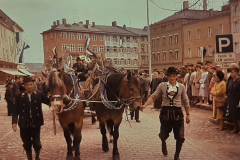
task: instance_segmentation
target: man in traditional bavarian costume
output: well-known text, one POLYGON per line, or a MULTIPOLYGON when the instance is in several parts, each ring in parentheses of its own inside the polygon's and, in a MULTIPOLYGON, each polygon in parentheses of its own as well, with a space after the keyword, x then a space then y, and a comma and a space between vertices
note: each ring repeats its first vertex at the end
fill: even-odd
POLYGON ((169 154, 168 153, 166 143, 167 138, 169 137, 169 133, 173 130, 174 136, 176 140, 176 150, 174 158, 174 160, 179 160, 179 156, 182 146, 183 143, 185 139, 184 136, 184 118, 182 110, 182 105, 184 106, 186 113, 187 117, 186 118, 186 124, 190 123, 189 110, 189 102, 184 85, 181 84, 177 82, 178 72, 174 67, 169 67, 166 74, 168 79, 168 82, 161 83, 156 90, 147 101, 143 107, 144 108, 145 108, 160 97, 162 97, 162 109, 160 115, 160 124, 161 122, 160 132, 159 136, 162 142, 162 153, 165 155, 169 154))
POLYGON ((78 62, 74 64, 73 67, 73 68, 75 71, 76 76, 79 78, 79 81, 86 81, 86 79, 85 75, 87 72, 88 71, 86 66, 85 65, 84 63, 83 65, 83 59, 82 59, 79 57, 77 57, 76 61, 78 62))
POLYGON ((36 160, 39 160, 40 151, 42 147, 40 140, 40 134, 41 126, 44 124, 42 108, 42 103, 49 104, 50 104, 50 99, 42 93, 34 90, 34 84, 32 78, 27 76, 28 77, 24 77, 24 86, 26 90, 27 91, 20 92, 16 97, 16 101, 15 106, 13 110, 12 123, 12 127, 15 132, 17 128, 17 122, 20 128, 20 135, 23 142, 23 146, 26 152, 28 159, 28 160, 32 160, 32 145, 34 149, 36 154, 36 160))

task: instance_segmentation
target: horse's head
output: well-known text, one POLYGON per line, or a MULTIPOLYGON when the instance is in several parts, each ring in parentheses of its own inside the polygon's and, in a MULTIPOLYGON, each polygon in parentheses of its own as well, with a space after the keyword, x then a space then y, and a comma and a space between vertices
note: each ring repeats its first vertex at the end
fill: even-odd
POLYGON ((96 63, 92 71, 92 78, 94 78, 98 77, 102 75, 102 71, 99 69, 99 65, 96 63))
POLYGON ((55 70, 56 71, 51 71, 46 80, 44 88, 43 87, 44 92, 48 92, 47 91, 51 94, 52 99, 51 100, 51 106, 53 110, 54 111, 59 113, 63 111, 63 109, 65 106, 64 102, 63 104, 64 97, 68 90, 64 82, 64 80, 65 72, 63 71, 59 72, 55 70))
POLYGON ((142 102, 140 94, 140 88, 139 90, 140 83, 134 75, 131 74, 133 73, 128 73, 128 75, 124 77, 123 82, 120 89, 120 97, 124 99, 126 103, 130 104, 130 109, 134 111, 135 110, 139 107, 140 108, 142 108, 142 102))

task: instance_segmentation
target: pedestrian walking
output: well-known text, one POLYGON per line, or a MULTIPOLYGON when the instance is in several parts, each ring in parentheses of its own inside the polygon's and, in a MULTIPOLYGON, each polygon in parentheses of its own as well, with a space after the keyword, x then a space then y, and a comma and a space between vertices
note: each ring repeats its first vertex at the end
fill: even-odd
MULTIPOLYGON (((162 79, 159 75, 160 73, 159 71, 155 71, 153 75, 154 75, 151 83, 151 94, 153 94, 156 90, 158 86, 162 81, 162 79)), ((162 99, 161 98, 157 99, 154 103, 153 108, 154 109, 158 110, 161 109, 162 103, 162 99)))
POLYGON ((13 90, 13 84, 12 82, 8 82, 5 94, 5 99, 7 103, 8 116, 12 116, 13 109, 15 104, 15 94, 13 90))
POLYGON ((208 78, 207 80, 208 76, 207 67, 203 66, 202 67, 202 74, 201 78, 199 82, 200 82, 200 87, 199 96, 201 97, 200 101, 201 102, 197 104, 200 105, 202 105, 203 103, 203 98, 204 100, 204 104, 209 104, 208 103, 208 99, 209 89, 209 83, 207 82, 208 78))
POLYGON ((162 83, 159 85, 157 89, 151 96, 147 101, 143 107, 144 108, 145 108, 160 97, 162 97, 163 102, 162 103, 162 109, 160 115, 160 124, 161 122, 160 132, 159 136, 162 142, 162 153, 165 155, 169 154, 168 153, 167 148, 166 141, 169 136, 169 134, 173 129, 175 140, 176 138, 176 151, 174 156, 174 160, 179 160, 179 156, 181 151, 182 145, 183 144, 185 140, 184 133, 184 116, 182 110, 182 104, 184 105, 187 116, 186 119, 186 123, 190 123, 189 102, 186 91, 185 86, 177 82, 178 72, 174 67, 169 67, 167 71, 168 82, 162 83))
POLYGON ((32 160, 32 145, 34 149, 36 154, 36 160, 39 160, 40 151, 42 147, 40 140, 40 134, 41 126, 44 124, 42 108, 42 103, 48 104, 49 106, 50 102, 50 99, 41 92, 35 91, 34 88, 34 83, 31 77, 27 76, 28 77, 24 77, 24 86, 26 90, 27 91, 20 92, 16 97, 16 103, 13 111, 12 122, 12 127, 15 132, 17 128, 17 121, 20 128, 20 135, 23 142, 23 146, 26 152, 28 159, 28 160, 32 160))
POLYGON ((140 81, 141 87, 141 91, 143 94, 144 95, 143 100, 143 104, 147 101, 148 97, 148 93, 150 88, 150 79, 149 79, 147 74, 144 74, 142 79, 140 81))

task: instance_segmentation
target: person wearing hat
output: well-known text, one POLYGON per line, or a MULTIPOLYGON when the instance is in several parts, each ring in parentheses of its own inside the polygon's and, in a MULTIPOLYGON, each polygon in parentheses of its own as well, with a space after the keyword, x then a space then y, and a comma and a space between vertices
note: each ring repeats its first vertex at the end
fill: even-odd
POLYGON ((41 92, 34 90, 35 87, 34 82, 31 77, 27 76, 25 76, 23 82, 24 80, 24 86, 26 90, 16 95, 16 99, 15 106, 13 110, 12 121, 12 127, 15 132, 17 129, 17 122, 20 129, 20 136, 23 142, 23 146, 26 152, 28 159, 28 160, 32 160, 32 145, 34 149, 36 154, 36 160, 39 160, 40 151, 42 147, 40 140, 40 134, 41 126, 44 124, 42 108, 42 103, 44 103, 48 105, 50 104, 50 98, 45 95, 41 92))
POLYGON ((165 155, 169 154, 168 153, 166 143, 167 138, 169 137, 169 133, 173 130, 175 139, 176 139, 176 151, 174 156, 174 160, 179 160, 179 156, 181 151, 182 145, 185 140, 184 135, 184 116, 182 110, 182 104, 185 108, 186 114, 186 123, 189 124, 190 122, 190 116, 189 109, 190 107, 188 98, 185 87, 181 84, 177 82, 178 75, 179 73, 176 68, 173 67, 169 67, 166 74, 168 79, 168 82, 161 83, 157 88, 156 90, 147 101, 143 106, 143 110, 145 108, 156 100, 160 97, 162 98, 162 109, 160 115, 160 122, 161 124, 159 136, 162 142, 162 153, 165 155))
POLYGON ((17 95, 20 91, 19 86, 20 78, 16 76, 15 78, 15 82, 13 84, 13 90, 15 95, 17 95))
POLYGON ((87 69, 85 65, 84 65, 82 61, 84 60, 79 57, 77 57, 76 61, 78 62, 74 64, 73 67, 73 68, 75 71, 76 76, 79 78, 79 81, 85 81, 86 79, 85 74, 87 73, 87 69))
POLYGON ((8 112, 8 116, 12 116, 12 112, 15 102, 15 94, 13 88, 13 84, 12 82, 8 82, 5 94, 5 99, 7 103, 8 112))
POLYGON ((205 65, 209 67, 213 66, 212 65, 212 62, 210 61, 206 61, 205 65))

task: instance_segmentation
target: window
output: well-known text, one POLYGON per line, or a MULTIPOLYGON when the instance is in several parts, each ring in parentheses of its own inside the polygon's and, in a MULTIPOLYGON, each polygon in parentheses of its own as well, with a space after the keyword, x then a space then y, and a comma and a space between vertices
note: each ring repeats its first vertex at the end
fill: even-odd
POLYGON ((114 53, 118 52, 117 51, 117 47, 114 47, 113 50, 114 53))
POLYGON ((98 46, 94 45, 93 48, 93 52, 96 53, 98 52, 98 46))
POLYGON ((166 61, 166 52, 163 52, 163 61, 166 61))
POLYGON ((116 59, 114 59, 113 62, 117 65, 118 64, 118 60, 116 59))
POLYGON ((99 40, 102 41, 104 40, 104 36, 103 35, 99 35, 99 40))
POLYGON ((107 46, 107 52, 110 52, 110 48, 111 47, 107 46))
POLYGON ((145 45, 141 45, 141 51, 144 52, 145 51, 145 47, 144 49, 145 45))
POLYGON ((156 39, 157 47, 161 44, 160 43, 159 38, 156 39))
POLYGON ((45 40, 47 40, 47 33, 45 36, 45 40))
POLYGON ((163 46, 166 46, 166 37, 164 35, 163 40, 163 46))
POLYGON ((127 53, 130 53, 130 48, 128 46, 127 51, 127 53))
POLYGON ((69 39, 75 39, 75 37, 74 33, 70 33, 69 35, 69 39))
POLYGON ((52 33, 50 33, 50 39, 54 38, 53 37, 52 33))
POLYGON ((208 37, 212 37, 212 27, 210 25, 208 28, 208 37))
POLYGON ((48 52, 48 46, 46 44, 46 52, 48 52))
POLYGON ((152 60, 155 61, 156 59, 156 57, 154 56, 156 56, 154 51, 152 54, 152 60))
POLYGON ((89 34, 84 34, 85 41, 86 40, 89 38, 89 34))
POLYGON ((176 33, 175 38, 175 42, 177 45, 178 41, 178 35, 176 33))
POLYGON ((103 53, 104 53, 104 46, 100 46, 99 49, 100 47, 100 52, 103 53))
POLYGON ((202 57, 202 55, 201 48, 199 47, 197 47, 197 55, 198 57, 202 57))
POLYGON ((83 47, 80 43, 78 46, 78 52, 83 52, 83 47))
POLYGON ((174 60, 174 58, 173 51, 170 51, 169 54, 169 58, 170 62, 172 60, 174 60))
POLYGON ((173 43, 172 36, 169 36, 169 44, 172 44, 173 43))
POLYGON ((157 61, 160 61, 160 53, 158 51, 157 56, 157 61))
POLYGON ((155 39, 152 39, 152 48, 156 47, 155 46, 155 39))
POLYGON ((128 58, 127 63, 127 65, 130 65, 130 60, 128 58))
POLYGON ((67 49, 67 44, 62 44, 62 51, 68 50, 67 49))
POLYGON ((123 48, 120 48, 120 52, 123 53, 123 48))
POLYGON ((121 65, 124 65, 124 60, 122 58, 120 61, 121 65))
POLYGON ((130 37, 126 37, 126 41, 129 42, 130 42, 130 37))
POLYGON ((75 44, 70 44, 70 50, 71 52, 75 52, 75 44))
POLYGON ((187 40, 190 41, 191 39, 191 31, 188 31, 187 34, 187 40))
POLYGON ((212 45, 208 45, 208 48, 209 56, 213 56, 213 49, 212 45))
POLYGON ((234 32, 238 33, 239 31, 239 21, 235 21, 233 25, 233 32, 234 32))
POLYGON ((81 33, 77 33, 77 38, 78 40, 82 40, 82 34, 81 33))
POLYGON ((117 39, 117 37, 116 36, 112 36, 112 41, 116 41, 117 39))
POLYGON ((109 41, 110 40, 110 36, 106 36, 106 41, 109 41))
POLYGON ((224 34, 224 25, 223 24, 219 24, 219 32, 220 34, 224 34))
POLYGON ((197 39, 201 39, 201 29, 197 29, 197 39))
POLYGON ((61 35, 62 39, 67 39, 67 33, 66 32, 62 32, 61 35))
POLYGON ((137 42, 137 38, 135 37, 133 37, 133 42, 137 43, 135 42, 137 42))
POLYGON ((137 60, 134 60, 134 65, 137 65, 137 60))
POLYGON ((177 51, 175 51, 175 59, 178 60, 179 58, 179 52, 177 51))
POLYGON ((141 37, 141 41, 144 41, 146 39, 143 37, 141 37))
POLYGON ((235 53, 239 53, 239 42, 236 42, 234 43, 235 47, 235 53))
POLYGON ((188 48, 188 58, 191 58, 192 56, 191 48, 188 48))
POLYGON ((97 41, 97 35, 93 34, 93 41, 97 41))

